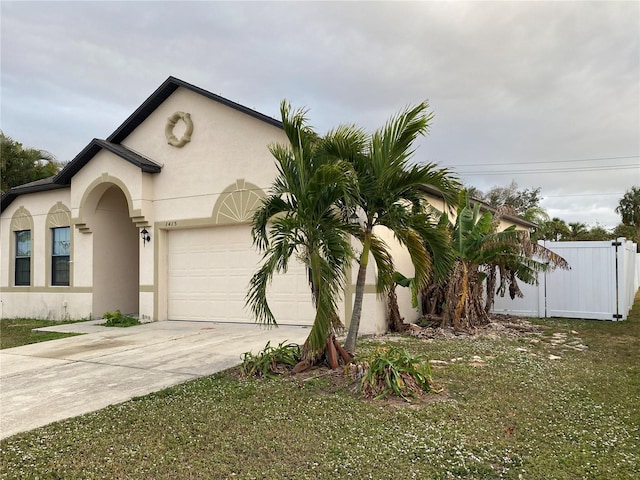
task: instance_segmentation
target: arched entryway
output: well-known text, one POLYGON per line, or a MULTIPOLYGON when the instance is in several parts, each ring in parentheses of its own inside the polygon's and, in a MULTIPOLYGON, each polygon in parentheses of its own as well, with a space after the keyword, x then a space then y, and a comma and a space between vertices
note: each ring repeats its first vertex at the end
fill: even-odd
MULTIPOLYGON (((105 312, 119 310, 124 314, 137 314, 139 310, 139 246, 140 240, 138 230, 129 215, 129 209, 126 197, 117 185, 111 184, 103 192, 97 201, 95 211, 92 216, 90 226, 93 237, 93 315, 98 318, 105 312)), ((100 195, 99 191, 94 194, 100 195)))

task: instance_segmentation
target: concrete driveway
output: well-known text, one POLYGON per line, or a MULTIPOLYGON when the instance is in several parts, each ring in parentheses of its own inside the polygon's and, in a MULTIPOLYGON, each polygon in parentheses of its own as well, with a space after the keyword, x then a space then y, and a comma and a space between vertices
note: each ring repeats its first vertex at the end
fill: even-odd
POLYGON ((269 329, 253 324, 242 324, 172 321, 151 323, 127 328, 108 328, 95 325, 98 321, 50 327, 45 330, 87 333, 79 336, 8 349, 0 350, 0 439, 59 420, 80 415, 197 378, 210 375, 238 364, 242 353, 248 351, 259 352, 269 340, 273 346, 285 340, 301 344, 310 332, 308 327, 283 326, 269 329))

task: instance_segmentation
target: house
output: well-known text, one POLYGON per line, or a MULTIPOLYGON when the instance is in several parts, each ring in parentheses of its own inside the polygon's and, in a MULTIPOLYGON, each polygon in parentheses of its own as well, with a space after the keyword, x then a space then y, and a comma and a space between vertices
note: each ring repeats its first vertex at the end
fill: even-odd
MULTIPOLYGON (((244 304, 248 281, 262 259, 252 246, 249 221, 276 176, 276 165, 266 145, 287 140, 279 121, 178 79, 171 76, 105 140, 94 139, 54 177, 13 188, 2 197, 0 223, 0 296, 2 317, 69 318, 100 318, 104 312, 116 310, 138 315, 142 321, 197 320, 240 322, 251 321, 244 304)), ((304 266, 298 262, 284 275, 277 275, 269 292, 269 302, 279 323, 310 325, 315 317, 304 266)), ((375 297, 373 270, 369 275, 361 331, 368 334, 386 330, 384 301, 375 297)), ((346 319, 350 318, 355 278, 348 284, 340 307, 346 319)), ((406 253, 397 252, 396 264, 412 269, 406 253)), ((426 191, 438 205, 438 191, 426 191)))

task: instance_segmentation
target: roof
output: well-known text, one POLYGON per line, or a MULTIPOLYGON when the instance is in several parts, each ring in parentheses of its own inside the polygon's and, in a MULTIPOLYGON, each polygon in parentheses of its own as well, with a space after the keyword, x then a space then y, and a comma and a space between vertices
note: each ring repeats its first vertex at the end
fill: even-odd
POLYGON ((3 195, 0 204, 0 211, 4 211, 18 196, 25 194, 63 188, 67 188, 70 184, 72 177, 98 153, 103 149, 105 149, 138 167, 144 172, 153 173, 159 173, 161 170, 161 165, 133 151, 122 145, 116 144, 98 139, 93 139, 85 148, 56 175, 32 182, 11 188, 3 195))
POLYGON ((66 188, 66 185, 62 185, 54 183, 55 176, 51 176, 43 179, 27 183, 10 189, 2 195, 0 203, 0 211, 4 211, 12 202, 17 197, 20 195, 42 191, 52 190, 62 188, 66 188))
POLYGON ((98 153, 103 149, 107 150, 125 160, 140 168, 143 172, 152 173, 159 173, 161 170, 161 165, 147 158, 120 144, 113 143, 103 140, 94 138, 82 151, 55 176, 55 182, 60 184, 69 185, 72 177, 98 153))
POLYGON ((130 117, 106 139, 111 142, 119 143, 123 140, 133 131, 171 95, 176 90, 180 87, 184 88, 255 118, 282 129, 282 124, 280 121, 232 101, 174 77, 170 76, 130 117))
POLYGON ((68 187, 73 176, 82 168, 101 150, 105 149, 138 167, 144 172, 151 173, 157 173, 161 171, 162 166, 155 162, 122 145, 121 142, 152 114, 171 94, 181 87, 191 91, 281 129, 282 122, 244 106, 171 76, 154 92, 105 140, 95 138, 72 160, 55 176, 11 188, 2 196, 0 204, 0 211, 4 211, 19 195, 41 191, 50 190, 68 187))
MULTIPOLYGON (((517 215, 502 214, 502 218, 506 220, 520 225, 529 228, 537 228, 538 225, 517 215)), ((436 188, 432 186, 428 185, 422 185, 421 187, 422 191, 438 198, 444 198, 444 195, 436 188)), ((483 210, 488 210, 494 213, 498 210, 497 209, 483 201, 476 198, 470 198, 471 202, 480 204, 480 208, 483 210)))

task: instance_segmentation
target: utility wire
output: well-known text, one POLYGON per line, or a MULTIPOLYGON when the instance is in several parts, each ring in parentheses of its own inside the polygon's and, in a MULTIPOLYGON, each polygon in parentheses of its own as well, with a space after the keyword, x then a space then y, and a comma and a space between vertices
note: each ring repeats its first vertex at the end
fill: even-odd
POLYGON ((586 162, 593 161, 617 160, 626 159, 640 158, 640 155, 634 155, 632 156, 602 157, 594 158, 578 159, 558 160, 536 161, 529 161, 519 162, 515 164, 513 163, 485 163, 463 164, 453 164, 448 166, 455 167, 465 167, 488 166, 502 166, 525 165, 531 164, 558 163, 586 162))
POLYGON ((636 164, 631 165, 601 166, 568 168, 531 170, 514 170, 488 171, 457 171, 461 175, 511 175, 530 174, 553 173, 587 172, 594 171, 607 171, 616 170, 635 169, 640 171, 640 165, 636 164))
POLYGON ((624 192, 620 192, 616 193, 597 193, 577 194, 573 194, 551 195, 544 195, 544 198, 556 198, 573 197, 577 197, 600 196, 617 196, 624 195, 624 192))

